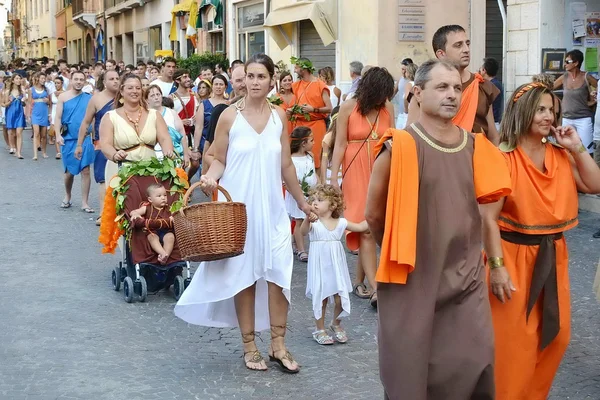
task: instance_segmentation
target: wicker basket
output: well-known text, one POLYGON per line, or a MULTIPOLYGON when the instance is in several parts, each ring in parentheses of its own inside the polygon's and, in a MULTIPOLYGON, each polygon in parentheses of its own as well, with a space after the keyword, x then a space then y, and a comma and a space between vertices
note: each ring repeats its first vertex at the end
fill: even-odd
POLYGON ((244 250, 247 228, 247 217, 245 204, 238 202, 233 202, 229 194, 222 186, 216 187, 226 198, 228 202, 208 202, 187 206, 190 194, 201 185, 198 181, 188 189, 183 198, 183 206, 180 211, 174 214, 174 226, 177 242, 183 258, 189 261, 213 261, 232 257, 243 254, 244 250))

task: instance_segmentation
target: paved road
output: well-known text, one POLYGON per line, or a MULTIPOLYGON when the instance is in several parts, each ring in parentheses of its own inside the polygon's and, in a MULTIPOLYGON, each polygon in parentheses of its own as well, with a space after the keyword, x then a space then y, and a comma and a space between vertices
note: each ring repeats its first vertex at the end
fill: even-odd
MULTIPOLYGON (((190 326, 173 316, 174 300, 166 293, 150 296, 147 303, 125 304, 121 293, 112 292, 108 274, 119 257, 100 254, 100 246, 96 243, 97 229, 89 215, 80 211, 79 183, 75 187, 74 207, 65 211, 58 208, 62 197, 60 161, 52 159, 31 162, 31 144, 26 138, 25 160, 17 160, 5 153, 0 153, 0 220, 3 228, 0 233, 0 399, 18 400, 24 399, 228 399, 272 398, 307 399, 379 399, 383 397, 377 370, 376 335, 376 315, 364 301, 352 298, 353 313, 346 325, 351 341, 345 346, 317 347, 310 335, 313 329, 309 301, 303 297, 305 286, 305 264, 296 263, 293 279, 293 305, 290 315, 289 348, 304 367, 298 376, 287 376, 274 369, 264 373, 249 372, 243 367, 239 335, 235 330, 220 330, 190 326)), ((592 240, 590 235, 596 228, 596 215, 583 213, 579 227, 568 235, 572 253, 573 338, 552 393, 552 399, 600 399, 600 307, 593 298, 591 288, 600 242, 592 240)), ((266 353, 268 342, 267 336, 259 346, 266 353)), ((356 259, 349 257, 352 267, 356 259)), ((92 205, 98 205, 94 195, 92 205)))

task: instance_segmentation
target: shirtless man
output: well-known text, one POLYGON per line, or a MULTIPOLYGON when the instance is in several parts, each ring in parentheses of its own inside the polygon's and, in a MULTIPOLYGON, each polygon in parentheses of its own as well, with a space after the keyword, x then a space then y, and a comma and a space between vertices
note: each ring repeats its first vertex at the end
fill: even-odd
MULTIPOLYGON (((80 160, 83 152, 82 145, 87 135, 88 128, 94 120, 94 145, 95 149, 94 166, 94 175, 95 181, 99 184, 100 212, 102 211, 105 192, 105 174, 106 158, 99 149, 99 127, 101 120, 105 113, 111 109, 115 98, 119 90, 120 82, 120 78, 117 70, 108 70, 97 79, 103 79, 104 90, 95 93, 90 100, 87 106, 85 116, 79 129, 77 146, 75 152, 75 157, 80 160)), ((95 224, 99 225, 100 218, 98 218, 95 224)))

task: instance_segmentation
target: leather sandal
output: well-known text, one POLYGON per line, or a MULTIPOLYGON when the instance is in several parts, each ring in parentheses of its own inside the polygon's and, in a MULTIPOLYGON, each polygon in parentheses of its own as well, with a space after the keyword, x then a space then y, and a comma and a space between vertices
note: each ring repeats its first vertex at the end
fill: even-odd
POLYGON ((334 341, 332 337, 324 330, 318 330, 312 333, 313 338, 318 344, 323 345, 333 345, 334 341))
MULTIPOLYGON (((287 360, 292 365, 295 361, 292 355, 289 351, 285 350, 285 355, 281 358, 275 357, 275 352, 271 343, 269 354, 269 358, 271 362, 275 362, 284 373, 293 374, 297 374, 300 370, 300 366, 296 369, 291 369, 286 366, 282 361, 287 360)), ((283 326, 271 325, 271 337, 272 339, 285 336, 285 331, 287 327, 283 326), (283 334, 278 334, 274 329, 279 329, 283 330, 283 334)))
MULTIPOLYGON (((249 351, 244 351, 243 357, 243 361, 246 368, 253 371, 263 371, 263 372, 268 370, 268 368, 250 368, 248 364, 252 363, 254 364, 258 364, 265 361, 259 350, 251 350, 249 351), (246 355, 251 354, 251 358, 247 360, 246 355)), ((254 342, 255 336, 255 332, 249 332, 251 333, 242 334, 242 343, 246 344, 254 342)))

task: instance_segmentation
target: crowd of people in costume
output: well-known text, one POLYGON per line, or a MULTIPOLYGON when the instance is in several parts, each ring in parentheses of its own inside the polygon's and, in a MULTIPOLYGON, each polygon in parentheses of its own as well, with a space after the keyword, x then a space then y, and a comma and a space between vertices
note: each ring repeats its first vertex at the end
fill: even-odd
MULTIPOLYGON (((378 313, 380 374, 387 399, 546 399, 570 338, 570 302, 567 245, 563 234, 578 223, 578 193, 600 193, 600 169, 591 155, 593 139, 586 131, 588 115, 572 104, 583 99, 584 85, 592 95, 593 78, 579 74, 583 58, 576 52, 567 53, 567 74, 555 82, 542 75, 516 89, 503 106, 495 76, 499 65, 487 58, 478 73, 470 72, 470 39, 462 26, 442 26, 433 37, 434 58, 417 66, 409 59, 403 60, 403 83, 396 82, 386 68, 353 62, 350 66, 353 83, 347 94, 336 88, 331 67, 317 71, 307 58, 291 58, 295 74, 280 70, 269 56, 257 53, 245 62, 235 60, 229 70, 204 68, 197 80, 168 57, 159 67, 118 70, 118 64, 110 60, 88 76, 79 66, 72 70, 62 59, 57 63, 60 73, 35 71, 30 89, 24 89, 21 75, 14 72, 4 92, 9 152, 22 159, 22 131, 28 117, 34 127, 34 147, 46 157, 46 127, 52 124, 63 163, 66 194, 60 207, 70 208, 74 175, 82 174, 82 208, 89 213, 90 165, 103 199, 107 190, 102 184, 116 173, 119 164, 160 157, 177 158, 191 179, 199 172, 202 190, 213 194, 218 184, 226 188, 233 199, 247 205, 248 231, 243 255, 201 263, 175 308, 176 316, 194 325, 240 328, 246 368, 263 372, 269 365, 255 344, 255 331, 271 330, 268 360, 287 373, 299 373, 300 366, 285 344, 294 257, 307 264, 306 296, 312 300, 313 338, 320 346, 352 341, 340 322, 351 314, 349 293, 368 299, 378 313), (354 284, 349 272, 343 245, 359 253, 354 284), (328 302, 334 307, 330 325, 325 323, 328 302), (553 92, 562 85, 566 90, 562 103, 553 92)), ((173 244, 149 236, 153 248, 165 261, 173 244)), ((163 209, 165 192, 158 186, 147 193, 163 209)))

